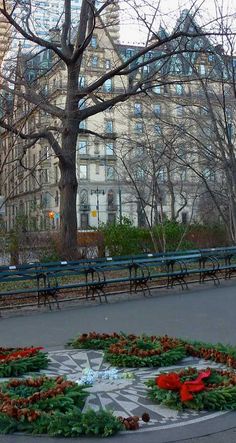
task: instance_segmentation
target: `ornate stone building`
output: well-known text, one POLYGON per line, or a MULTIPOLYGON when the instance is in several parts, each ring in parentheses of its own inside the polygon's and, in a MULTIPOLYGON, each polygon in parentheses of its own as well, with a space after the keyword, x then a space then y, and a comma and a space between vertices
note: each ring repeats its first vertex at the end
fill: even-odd
MULTIPOLYGON (((152 80, 144 94, 140 93, 123 104, 119 104, 106 111, 82 121, 80 126, 88 131, 79 135, 77 142, 77 176, 79 184, 77 200, 78 229, 86 229, 90 226, 96 227, 101 223, 112 222, 126 215, 137 224, 154 224, 161 221, 166 217, 186 222, 201 219, 200 211, 202 199, 210 189, 219 193, 219 182, 221 186, 220 193, 227 192, 222 187, 223 167, 216 166, 215 156, 222 147, 219 137, 223 136, 225 145, 234 143, 232 115, 235 106, 232 102, 232 91, 226 92, 228 82, 226 72, 223 81, 225 89, 224 100, 219 104, 220 88, 219 79, 229 61, 220 48, 215 48, 203 37, 194 40, 196 53, 191 46, 191 37, 179 42, 179 55, 174 55, 170 44, 158 50, 155 71, 158 63, 158 73, 152 80), (225 115, 225 125, 222 132, 219 128, 225 115), (212 135, 217 127, 219 131, 218 138, 212 135), (168 55, 168 51, 173 55, 162 57, 164 53, 168 55), (98 131, 103 137, 94 136, 98 131), (188 54, 186 47, 191 49, 188 54)), ((7 198, 5 219, 8 230, 12 228, 18 215, 23 214, 28 217, 28 229, 58 229, 60 222, 60 196, 58 187, 59 177, 58 159, 47 142, 39 141, 30 148, 16 136, 12 136, 6 131, 2 137, 1 146, 3 171, 2 176, 2 194, 7 198)), ((141 48, 118 44, 117 8, 112 11, 115 23, 111 30, 98 30, 94 33, 83 63, 83 68, 79 81, 82 88, 116 65, 120 59, 127 59, 141 48)), ((66 80, 63 65, 54 63, 50 52, 45 52, 29 61, 26 57, 19 57, 18 69, 21 73, 26 65, 28 82, 33 82, 35 73, 53 66, 46 75, 42 75, 36 85, 44 100, 63 108, 65 101, 66 80)), ((35 107, 31 110, 25 101, 15 94, 13 109, 13 121, 27 133, 37 131, 44 125, 56 127, 60 122, 35 107)), ((131 75, 105 81, 99 92, 99 99, 119 94, 132 79, 131 75)), ((186 26, 189 33, 196 33, 196 25, 184 12, 176 26, 186 26)), ((153 66, 148 64, 139 71, 138 76, 148 75, 153 66)), ((79 105, 82 109, 92 102, 96 102, 96 96, 92 96, 86 101, 81 100, 79 105)), ((55 31, 52 39, 57 37, 55 31)), ((165 31, 161 29, 162 36, 165 31)))
MULTIPOLYGON (((1 14, 0 17, 0 67, 1 67, 3 59, 6 53, 9 43, 10 38, 10 34, 9 25, 6 20, 1 14)), ((2 4, 2 0, 0 0, 0 5, 2 4)), ((0 77, 0 81, 1 83, 1 79, 0 77)))

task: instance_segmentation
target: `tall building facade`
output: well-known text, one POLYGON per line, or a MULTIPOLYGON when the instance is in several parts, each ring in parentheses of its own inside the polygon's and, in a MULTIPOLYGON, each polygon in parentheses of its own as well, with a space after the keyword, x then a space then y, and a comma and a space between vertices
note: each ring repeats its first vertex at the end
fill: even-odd
MULTIPOLYGON (((233 97, 226 78, 224 84, 226 94, 220 103, 219 98, 220 91, 219 80, 222 72, 219 67, 228 62, 220 48, 206 47, 211 44, 201 38, 193 44, 205 50, 176 55, 166 58, 159 57, 158 74, 151 81, 147 93, 134 96, 127 101, 82 121, 80 127, 94 133, 99 132, 104 138, 95 137, 89 133, 79 134, 77 141, 77 176, 79 185, 77 199, 78 228, 98 227, 100 223, 114 222, 124 216, 131 218, 135 224, 143 225, 148 222, 153 225, 167 218, 185 222, 201 219, 201 206, 211 209, 209 203, 204 200, 210 189, 220 196, 225 189, 224 172, 218 157, 224 145, 226 149, 235 143, 235 135, 233 129, 234 112, 233 97), (216 134, 222 126, 223 117, 225 122, 224 131, 216 134), (204 85, 208 88, 205 92, 204 85)), ((25 142, 10 135, 7 131, 3 134, 1 147, 3 168, 1 193, 7 197, 5 222, 8 229, 12 228, 18 216, 23 214, 28 220, 28 229, 36 230, 58 229, 60 224, 60 195, 58 186, 60 178, 58 159, 47 142, 43 139, 27 150, 25 142)), ((85 56, 79 81, 82 89, 122 61, 131 57, 141 48, 117 44, 117 28, 113 31, 95 30, 85 56)), ((40 79, 37 87, 46 101, 63 108, 66 96, 66 70, 59 64, 40 79)), ((15 95, 14 120, 16 125, 23 125, 26 133, 38 131, 46 126, 57 126, 60 122, 36 108, 30 112, 29 104, 15 95)), ((107 80, 98 91, 100 100, 111 98, 124 91, 132 80, 132 75, 107 80)), ((140 76, 149 75, 153 65, 147 64, 138 72, 140 76)), ((35 61, 49 67, 51 54, 44 53, 43 59, 35 61)), ((197 33, 192 23, 182 17, 179 23, 187 25, 190 32, 197 33)), ((78 106, 82 108, 93 103, 94 97, 89 97, 84 103, 83 99, 78 106)), ((34 67, 32 60, 28 64, 28 76, 33 78, 34 67)), ((159 49, 157 56, 172 50, 169 46, 159 49)), ((118 12, 117 7, 113 12, 117 22, 118 12)), ((191 37, 187 43, 191 45, 191 37)))
MULTIPOLYGON (((6 54, 10 40, 10 29, 9 25, 7 21, 1 13, 0 16, 0 68, 2 64, 2 62, 6 54)), ((2 5, 2 0, 0 0, 0 5, 2 5)))

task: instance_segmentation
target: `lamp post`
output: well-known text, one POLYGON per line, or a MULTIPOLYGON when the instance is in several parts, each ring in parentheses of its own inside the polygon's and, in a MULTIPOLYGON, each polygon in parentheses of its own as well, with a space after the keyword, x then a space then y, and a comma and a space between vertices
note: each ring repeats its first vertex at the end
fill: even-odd
POLYGON ((99 195, 104 195, 105 193, 105 191, 103 190, 99 190, 97 186, 96 190, 91 190, 91 195, 96 194, 97 201, 96 202, 97 218, 98 223, 98 227, 99 227, 100 221, 100 214, 99 199, 99 195))

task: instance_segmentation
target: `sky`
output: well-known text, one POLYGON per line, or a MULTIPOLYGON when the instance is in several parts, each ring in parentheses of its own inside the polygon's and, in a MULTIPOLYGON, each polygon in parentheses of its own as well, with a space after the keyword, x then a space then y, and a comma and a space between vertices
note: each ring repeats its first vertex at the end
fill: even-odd
POLYGON ((156 18, 151 26, 152 30, 156 30, 161 25, 168 29, 171 29, 180 13, 183 9, 189 9, 193 12, 197 9, 199 12, 198 23, 206 25, 212 29, 216 26, 216 17, 227 16, 228 25, 236 27, 236 0, 150 0, 121 0, 121 40, 126 43, 144 43, 147 37, 147 27, 140 22, 143 18, 151 24, 154 14, 156 13, 156 18), (139 25, 135 24, 135 15, 137 18, 137 12, 140 16, 139 25), (158 6, 158 13, 155 12, 158 6), (126 5, 128 1, 129 6, 126 5))

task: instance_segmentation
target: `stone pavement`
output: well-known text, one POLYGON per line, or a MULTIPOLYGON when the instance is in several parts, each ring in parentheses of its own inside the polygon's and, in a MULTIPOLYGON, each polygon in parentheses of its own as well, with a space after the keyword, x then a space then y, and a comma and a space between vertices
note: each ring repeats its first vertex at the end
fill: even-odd
MULTIPOLYGON (((103 367, 102 352, 95 354, 72 350, 64 349, 66 342, 79 333, 93 330, 101 332, 123 331, 129 333, 164 334, 212 342, 236 343, 235 313, 236 305, 236 284, 232 282, 223 282, 219 288, 215 288, 212 284, 194 288, 189 291, 174 290, 155 292, 153 297, 147 298, 139 297, 134 300, 130 296, 125 300, 102 305, 91 302, 90 306, 81 304, 72 308, 59 311, 18 315, 0 319, 0 346, 16 346, 43 345, 53 358, 49 372, 65 373, 70 379, 76 379, 83 361, 94 369, 103 367)), ((236 443, 236 413, 198 413, 180 414, 175 411, 162 411, 158 405, 152 416, 153 422, 136 433, 122 433, 112 438, 114 443, 124 440, 129 443, 140 443, 144 441, 148 443, 188 442, 195 443, 236 443)), ((91 393, 90 401, 96 405, 99 400, 103 404, 119 405, 118 410, 130 412, 143 406, 143 410, 150 406, 145 400, 145 395, 142 385, 144 379, 151 375, 149 370, 139 370, 135 382, 123 385, 109 386, 102 385, 99 389, 91 393)), ((18 436, 0 436, 0 442, 9 443, 53 443, 59 440, 45 437, 18 436)), ((87 442, 89 438, 78 438, 70 441, 87 442)), ((194 362, 204 368, 204 361, 194 362)), ((68 442, 68 439, 60 439, 61 443, 68 442)), ((96 442, 100 439, 89 439, 96 442)), ((193 362, 186 362, 187 366, 193 362)))

